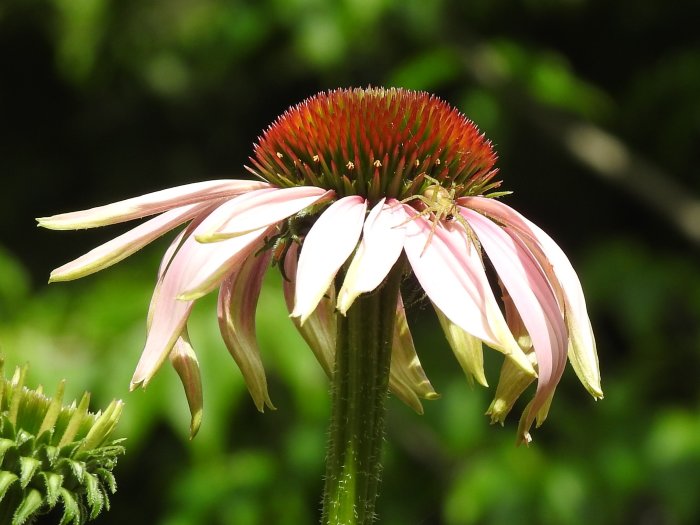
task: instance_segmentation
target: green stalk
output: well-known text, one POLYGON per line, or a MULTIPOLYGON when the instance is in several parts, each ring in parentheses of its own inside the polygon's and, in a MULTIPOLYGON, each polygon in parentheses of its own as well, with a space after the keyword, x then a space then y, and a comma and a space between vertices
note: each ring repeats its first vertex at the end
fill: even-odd
POLYGON ((323 525, 367 525, 373 522, 381 468, 380 462, 384 428, 385 402, 387 395, 394 325, 403 264, 397 262, 382 286, 372 293, 358 297, 345 316, 338 315, 334 374, 332 378, 332 408, 327 457, 322 520, 323 525))

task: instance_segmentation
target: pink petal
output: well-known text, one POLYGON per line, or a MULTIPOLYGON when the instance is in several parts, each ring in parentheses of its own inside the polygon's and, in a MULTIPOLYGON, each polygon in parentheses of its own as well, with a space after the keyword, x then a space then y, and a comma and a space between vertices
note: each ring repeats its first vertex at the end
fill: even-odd
POLYGON ((137 197, 102 206, 80 211, 61 214, 37 219, 39 226, 56 230, 82 229, 103 226, 131 220, 163 212, 173 208, 209 200, 223 198, 263 188, 268 188, 269 184, 263 182, 243 180, 215 180, 189 184, 154 192, 137 197))
POLYGON ((132 381, 132 389, 142 383, 146 385, 160 367, 183 330, 193 305, 193 299, 202 295, 202 289, 197 289, 197 293, 189 291, 190 296, 180 299, 195 283, 202 287, 215 287, 235 266, 243 261, 256 247, 255 242, 264 234, 265 230, 214 244, 199 244, 195 238, 198 228, 207 227, 208 220, 217 221, 221 206, 210 214, 182 243, 156 286, 151 305, 151 325, 147 337, 146 344, 132 381))
MULTIPOLYGON (((512 299, 532 340, 538 363, 538 383, 536 395, 527 412, 524 427, 526 432, 539 410, 550 396, 560 379, 566 360, 566 327, 554 294, 540 267, 528 249, 491 220, 470 209, 461 208, 460 212, 473 229, 512 299)), ((525 440, 530 435, 524 435, 525 440)))
POLYGON ((409 220, 417 214, 411 207, 404 205, 407 221, 405 225, 407 234, 404 248, 412 268, 423 289, 434 304, 448 318, 467 332, 514 359, 527 372, 535 374, 531 364, 514 339, 499 308, 489 284, 477 249, 467 237, 461 228, 446 228, 441 225, 435 228, 431 241, 427 243, 431 231, 432 223, 420 217, 409 220))
POLYGON ((226 346, 240 369, 249 391, 258 410, 262 412, 265 405, 274 409, 268 393, 266 378, 257 343, 255 328, 255 318, 256 308, 264 276, 271 258, 271 251, 265 251, 259 256, 251 255, 240 268, 232 273, 221 285, 218 303, 218 314, 220 330, 226 346))
POLYGON ((243 201, 240 196, 236 201, 241 204, 231 211, 231 218, 215 230, 209 233, 204 233, 198 236, 198 240, 210 242, 233 237, 274 224, 293 215, 310 206, 333 196, 335 192, 321 188, 306 186, 302 186, 248 194, 251 197, 243 201))
POLYGON ((363 229, 363 236, 358 249, 353 258, 338 296, 338 309, 344 316, 357 296, 363 293, 369 292, 379 286, 398 259, 403 248, 405 233, 402 224, 405 220, 405 214, 397 200, 393 199, 385 203, 383 198, 371 211, 365 221, 363 229))
POLYGON ((131 389, 141 386, 146 387, 169 354, 184 329, 193 305, 193 301, 180 301, 176 299, 180 291, 182 277, 187 273, 187 268, 190 263, 189 258, 191 251, 191 246, 185 241, 182 248, 177 253, 162 279, 155 288, 151 304, 150 326, 145 346, 131 381, 131 389))
POLYGON ((365 217, 367 202, 360 196, 350 196, 338 200, 326 209, 316 221, 304 240, 298 264, 295 307, 291 315, 300 318, 302 325, 314 310, 332 282, 338 270, 355 248, 361 232, 365 217))
POLYGON ((191 219, 209 207, 211 203, 205 203, 185 206, 168 211, 146 222, 94 249, 82 256, 56 269, 51 273, 50 282, 65 281, 81 278, 106 268, 126 258, 168 231, 191 219))
POLYGON ((215 289, 226 274, 230 272, 231 268, 243 261, 255 248, 257 242, 269 233, 269 229, 262 229, 247 233, 240 236, 215 243, 201 243, 196 240, 201 232, 206 232, 210 230, 212 224, 219 224, 222 219, 230 215, 234 201, 227 201, 207 216, 193 232, 190 242, 195 243, 198 265, 191 265, 186 276, 183 276, 182 289, 178 298, 182 300, 193 300, 203 296, 215 289))
POLYGON ((600 384, 600 376, 595 342, 580 281, 572 265, 562 250, 544 231, 510 207, 493 199, 477 197, 460 199, 461 204, 493 217, 509 225, 528 246, 546 273, 550 268, 555 277, 547 276, 564 299, 567 326, 569 333, 569 358, 580 380, 595 398, 603 398, 603 393, 600 384))

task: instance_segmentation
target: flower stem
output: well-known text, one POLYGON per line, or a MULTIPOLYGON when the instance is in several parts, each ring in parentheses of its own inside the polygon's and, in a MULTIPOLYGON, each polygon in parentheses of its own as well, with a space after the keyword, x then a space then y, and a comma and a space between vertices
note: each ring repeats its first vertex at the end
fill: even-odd
POLYGON ((374 509, 379 486, 381 450, 384 433, 385 402, 387 394, 394 325, 403 264, 399 262, 392 269, 382 287, 370 294, 358 297, 345 316, 338 315, 335 365, 332 381, 332 409, 327 456, 322 525, 366 525, 374 522, 374 509))

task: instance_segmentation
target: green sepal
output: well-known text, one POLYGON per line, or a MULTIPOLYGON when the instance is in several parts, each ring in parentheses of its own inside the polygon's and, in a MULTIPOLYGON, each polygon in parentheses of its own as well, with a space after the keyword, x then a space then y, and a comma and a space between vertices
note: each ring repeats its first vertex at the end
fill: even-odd
POLYGON ((51 446, 46 446, 41 448, 42 456, 41 460, 45 460, 50 467, 53 467, 56 463, 60 456, 60 451, 57 447, 51 446))
POLYGON ((81 462, 68 459, 66 461, 71 471, 79 483, 82 484, 86 473, 85 467, 81 462))
POLYGON ((104 501, 105 497, 101 489, 99 480, 95 476, 85 471, 84 477, 84 481, 86 489, 88 503, 90 508, 90 518, 93 519, 101 512, 104 506, 104 501))
POLYGON ((42 464, 41 461, 31 457, 26 457, 22 456, 24 457, 20 457, 20 476, 21 486, 23 489, 26 488, 29 483, 32 479, 38 468, 40 468, 42 464))
POLYGON ((4 471, 0 471, 0 502, 3 499, 12 485, 19 480, 18 476, 10 472, 2 470, 4 471))
POLYGON ((4 459, 6 452, 15 446, 15 441, 11 439, 0 438, 0 464, 2 466, 4 459))
POLYGON ((39 491, 35 489, 31 489, 24 497, 20 505, 15 512, 12 521, 12 525, 23 525, 41 508, 43 499, 39 491))
POLYGON ((49 508, 53 508, 56 504, 58 500, 62 486, 64 478, 62 475, 51 472, 43 472, 39 475, 43 478, 46 491, 46 503, 49 508))
MULTIPOLYGON (((107 486, 108 490, 113 494, 115 493, 117 489, 116 478, 110 470, 103 468, 96 469, 96 473, 99 477, 102 483, 107 486)), ((108 509, 108 500, 106 500, 107 504, 108 509)))
POLYGON ((77 500, 73 497, 69 491, 62 487, 60 490, 61 499, 63 500, 64 512, 59 525, 66 525, 72 521, 76 524, 81 523, 81 510, 77 500))

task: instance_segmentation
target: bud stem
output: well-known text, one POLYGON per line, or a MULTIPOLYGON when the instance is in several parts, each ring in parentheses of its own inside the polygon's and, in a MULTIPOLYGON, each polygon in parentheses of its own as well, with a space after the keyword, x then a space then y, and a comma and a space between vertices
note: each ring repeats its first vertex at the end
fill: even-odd
POLYGON ((335 367, 332 379, 332 410, 327 455, 322 524, 327 525, 366 525, 374 522, 374 509, 379 486, 381 450, 384 433, 385 400, 387 396, 394 325, 403 264, 399 261, 392 269, 383 285, 373 293, 358 297, 345 316, 338 315, 335 367))

